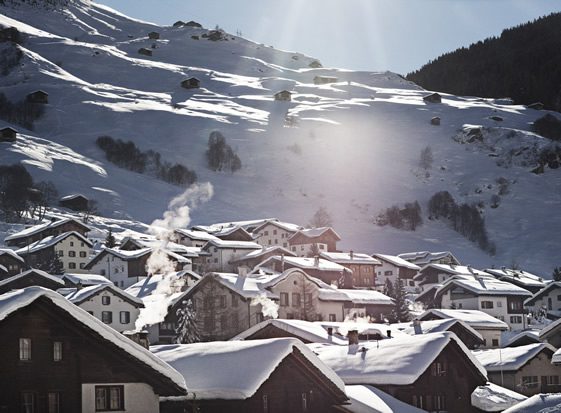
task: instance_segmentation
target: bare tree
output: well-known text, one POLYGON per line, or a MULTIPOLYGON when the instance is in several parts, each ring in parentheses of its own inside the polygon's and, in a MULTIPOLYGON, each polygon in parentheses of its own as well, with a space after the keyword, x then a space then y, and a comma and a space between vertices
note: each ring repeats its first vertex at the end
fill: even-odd
POLYGON ((330 214, 324 206, 320 206, 314 214, 311 219, 308 225, 312 228, 328 227, 332 226, 332 218, 330 214))

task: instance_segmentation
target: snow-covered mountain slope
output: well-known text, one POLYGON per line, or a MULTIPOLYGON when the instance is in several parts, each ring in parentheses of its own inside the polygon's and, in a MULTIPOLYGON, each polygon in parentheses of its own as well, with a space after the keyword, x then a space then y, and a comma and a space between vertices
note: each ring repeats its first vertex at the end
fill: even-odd
POLYGON ((62 195, 78 191, 99 201, 102 213, 119 218, 130 217, 148 222, 161 215, 170 199, 183 189, 109 164, 94 142, 101 134, 135 142, 141 150, 156 150, 169 162, 179 162, 197 171, 200 181, 212 182, 215 194, 212 200, 192 213, 196 224, 276 216, 284 220, 305 224, 320 205, 333 215, 334 225, 344 240, 339 246, 367 252, 395 253, 418 250, 451 250, 464 262, 478 267, 516 264, 547 276, 558 263, 557 253, 561 246, 561 215, 556 213, 561 202, 560 171, 547 169, 540 176, 529 172, 536 166, 535 153, 526 149, 546 147, 550 142, 529 132, 531 122, 545 113, 496 101, 443 94, 442 104, 427 104, 421 99, 427 92, 393 73, 358 72, 331 68, 310 69, 311 57, 279 50, 230 35, 224 41, 211 41, 202 37, 208 30, 190 27, 161 27, 129 18, 102 5, 71 2, 68 7, 55 9, 32 6, 14 0, 7 6, 0 6, 0 26, 13 26, 26 35, 21 64, 0 80, 1 91, 14 101, 39 88, 50 93, 45 115, 36 121, 34 131, 24 130, 15 144, 0 143, 0 164, 23 162, 37 180, 53 180, 62 195), (433 193, 447 189, 459 202, 480 203, 491 240, 497 244, 497 254, 492 258, 441 222, 427 220, 426 203, 433 193), (373 225, 374 218, 382 208, 418 200, 423 207, 425 223, 413 233, 373 225), (234 174, 213 172, 206 168, 205 154, 209 132, 219 129, 239 155, 244 167, 234 174), (428 177, 419 167, 419 153, 426 145, 432 148, 434 162, 428 177), (201 89, 181 89, 180 82, 191 75, 201 80, 201 89), (481 139, 466 139, 465 125, 482 125, 481 139), (292 102, 275 101, 272 95, 283 88, 292 91, 292 102), (497 181, 509 183, 497 209, 489 207, 501 188, 497 181), (312 79, 319 75, 338 77, 336 84, 315 85, 312 79), (286 114, 295 118, 296 127, 286 127, 286 114), (137 53, 141 47, 152 49, 152 57, 137 53), (433 116, 441 117, 440 127, 429 124, 433 116), (157 41, 147 38, 151 30, 161 34, 157 41), (489 116, 500 116, 504 121, 491 120, 489 116))

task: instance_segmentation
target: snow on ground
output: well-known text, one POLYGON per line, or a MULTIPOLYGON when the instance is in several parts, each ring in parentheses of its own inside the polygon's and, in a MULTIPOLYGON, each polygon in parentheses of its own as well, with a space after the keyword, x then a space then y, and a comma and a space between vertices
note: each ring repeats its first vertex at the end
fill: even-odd
POLYGON ((79 192, 98 200, 103 214, 151 222, 182 189, 147 176, 122 170, 109 163, 94 142, 101 134, 135 142, 141 150, 157 150, 167 162, 180 162, 196 170, 200 181, 211 181, 216 194, 206 206, 193 212, 193 222, 202 224, 277 215, 285 221, 306 224, 318 206, 325 206, 334 218, 334 224, 343 239, 340 248, 391 254, 420 250, 452 250, 461 261, 480 268, 515 264, 548 278, 560 246, 561 216, 552 213, 561 203, 561 171, 548 169, 541 175, 530 173, 537 152, 549 143, 529 132, 531 122, 545 113, 495 100, 444 94, 442 104, 427 104, 421 99, 427 92, 391 72, 359 72, 330 68, 311 69, 308 65, 315 59, 295 52, 282 51, 227 34, 224 41, 212 42, 201 37, 207 29, 162 27, 132 19, 101 5, 76 3, 63 10, 48 10, 23 4, 17 7, 0 6, 0 24, 17 27, 26 34, 22 64, 0 79, 3 94, 16 101, 37 88, 50 93, 45 115, 35 123, 34 131, 23 131, 17 144, 0 143, 0 164, 23 162, 37 180, 52 180, 62 194, 79 192), (427 219, 425 204, 433 193, 447 189, 459 202, 480 203, 491 240, 497 244, 497 256, 491 257, 441 223, 427 219), (418 200, 425 211, 425 224, 414 233, 373 225, 374 218, 382 208, 418 200), (208 171, 204 161, 209 132, 218 128, 241 157, 243 168, 235 174, 208 171), (435 159, 427 175, 418 165, 420 149, 430 145, 435 159), (483 140, 469 143, 464 132, 475 125, 482 128, 483 140), (191 75, 201 80, 201 89, 187 90, 180 87, 180 82, 191 75), (491 209, 491 198, 500 192, 499 178, 508 181, 508 190, 500 195, 500 206, 491 209), (273 101, 273 94, 285 88, 293 93, 293 102, 273 101), (335 84, 314 85, 315 75, 337 77, 335 84), (160 33, 160 40, 149 40, 147 34, 154 30, 160 33), (432 126, 429 121, 433 116, 441 117, 441 126, 432 126), (152 50, 152 57, 137 54, 142 47, 152 50), (287 127, 285 116, 293 116, 293 127, 287 127), (500 115, 502 123, 489 118, 500 115))

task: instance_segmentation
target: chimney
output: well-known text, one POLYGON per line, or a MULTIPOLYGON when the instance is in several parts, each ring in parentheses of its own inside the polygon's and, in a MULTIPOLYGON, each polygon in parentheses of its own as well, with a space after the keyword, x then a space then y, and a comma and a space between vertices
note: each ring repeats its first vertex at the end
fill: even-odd
POLYGON ((248 267, 244 265, 238 267, 238 276, 241 277, 246 277, 248 272, 248 267))
POLYGON ((319 267, 319 258, 320 260, 319 256, 316 255, 314 258, 314 265, 315 267, 319 267))
POLYGON ((353 260, 354 258, 354 254, 353 250, 350 250, 350 260, 353 260))
POLYGON ((332 336, 333 334, 333 327, 329 327, 328 326, 327 331, 328 336, 332 336))
POLYGON ((349 347, 350 346, 353 345, 358 345, 359 341, 359 339, 358 330, 349 330, 347 334, 349 347))
POLYGON ((148 331, 144 330, 140 331, 124 331, 122 334, 126 337, 148 350, 150 344, 148 338, 148 331))
POLYGON ((501 270, 504 272, 506 272, 506 266, 501 266, 501 270))
POLYGON ((413 322, 414 331, 415 335, 423 334, 423 332, 421 326, 421 322, 419 319, 415 319, 413 322))
POLYGON ((387 330, 386 334, 388 338, 392 338, 392 334, 391 330, 387 330))

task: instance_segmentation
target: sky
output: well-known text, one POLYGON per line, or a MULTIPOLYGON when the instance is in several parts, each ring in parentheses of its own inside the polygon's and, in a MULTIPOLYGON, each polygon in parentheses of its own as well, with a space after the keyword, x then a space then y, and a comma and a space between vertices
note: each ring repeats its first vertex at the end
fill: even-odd
POLYGON ((499 35, 503 29, 561 10, 561 0, 96 0, 132 17, 163 25, 170 25, 179 20, 196 20, 208 28, 213 28, 217 25, 233 35, 240 31, 245 38, 280 49, 300 52, 319 59, 324 66, 370 71, 389 70, 403 74, 419 68, 425 63, 441 54, 491 36, 499 35))

